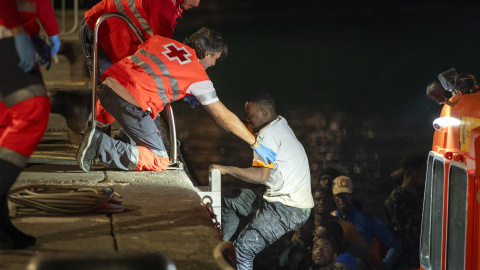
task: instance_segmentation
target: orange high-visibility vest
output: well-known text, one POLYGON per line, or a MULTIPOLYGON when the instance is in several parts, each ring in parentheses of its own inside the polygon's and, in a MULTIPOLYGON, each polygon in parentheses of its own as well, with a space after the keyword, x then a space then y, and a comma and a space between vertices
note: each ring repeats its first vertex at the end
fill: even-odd
MULTIPOLYGON (((55 16, 54 11, 49 0, 16 0, 15 2, 18 12, 21 21, 24 29, 30 36, 39 34, 40 30, 40 27, 36 20, 38 19, 48 36, 53 36, 59 33, 57 20, 55 16)), ((2 19, 0 19, 0 25, 5 25, 2 19)))
MULTIPOLYGON (((116 62, 126 56, 133 54, 140 42, 129 28, 125 22, 117 18, 111 18, 106 20, 99 29, 98 40, 100 44, 112 61, 116 62)), ((91 30, 93 30, 98 18, 102 15, 113 12, 115 13, 119 13, 127 17, 141 31, 143 38, 147 39, 153 34, 150 25, 150 18, 143 8, 142 0, 136 0, 132 1, 126 0, 115 0, 111 1, 103 0, 85 13, 85 19, 91 30), (129 6, 129 2, 134 2, 134 5, 129 6)))
MULTIPOLYGON (((95 25, 99 17, 107 13, 119 13, 127 18, 141 31, 142 37, 146 40, 155 33, 157 34, 158 29, 152 29, 151 19, 150 16, 162 16, 162 14, 150 14, 142 7, 146 0, 103 0, 85 13, 85 19, 90 29, 94 30, 95 25)), ((120 19, 116 18, 108 18, 99 29, 98 40, 100 44, 112 61, 114 63, 125 57, 133 54, 136 50, 140 42, 133 33, 126 23, 120 19)), ((160 6, 172 11, 172 22, 168 22, 173 29, 176 25, 176 20, 173 13, 176 8, 176 18, 181 17, 182 10, 177 1, 163 0, 153 0, 151 1, 162 1, 153 3, 152 5, 160 6)))
POLYGON ((188 89, 193 83, 210 80, 205 70, 198 60, 194 49, 172 39, 155 35, 140 46, 135 54, 125 58, 116 63, 104 72, 102 81, 108 77, 112 77, 128 90, 141 106, 143 110, 151 109, 153 119, 169 103, 181 99, 185 96, 188 89))

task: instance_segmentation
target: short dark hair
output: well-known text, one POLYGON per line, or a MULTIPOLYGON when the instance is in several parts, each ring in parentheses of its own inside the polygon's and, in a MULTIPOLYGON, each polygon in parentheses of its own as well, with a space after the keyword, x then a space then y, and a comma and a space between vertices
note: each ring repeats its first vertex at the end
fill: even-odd
POLYGON ((276 112, 276 108, 275 101, 272 95, 265 91, 262 90, 260 91, 255 92, 248 97, 246 101, 248 102, 252 102, 260 105, 273 111, 274 112, 276 112))
POLYGON ((327 198, 331 200, 333 203, 333 195, 332 190, 325 187, 322 187, 318 186, 320 187, 315 187, 312 191, 312 195, 313 195, 317 192, 323 192, 327 198))
POLYGON ((319 225, 320 226, 325 228, 325 234, 317 237, 322 238, 330 240, 335 249, 335 252, 339 253, 342 249, 341 242, 342 244, 343 234, 343 229, 339 223, 335 220, 334 219, 330 219, 326 220, 322 220, 319 225))
POLYGON ((410 153, 405 156, 402 160, 402 165, 403 173, 409 176, 414 172, 423 169, 426 164, 426 158, 417 153, 410 153))
POLYGON ((184 44, 194 49, 196 52, 198 59, 204 59, 207 53, 214 55, 218 53, 222 53, 221 54, 218 60, 223 60, 227 58, 228 50, 227 44, 219 32, 213 29, 205 27, 203 27, 184 40, 184 44))

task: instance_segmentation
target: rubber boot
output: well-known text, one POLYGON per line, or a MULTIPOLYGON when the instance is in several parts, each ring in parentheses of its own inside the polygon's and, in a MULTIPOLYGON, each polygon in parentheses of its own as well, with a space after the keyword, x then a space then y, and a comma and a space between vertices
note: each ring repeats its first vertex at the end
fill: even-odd
POLYGON ((25 234, 16 228, 14 226, 11 222, 9 214, 7 199, 8 192, 23 168, 16 166, 9 162, 0 159, 0 249, 22 249, 35 244, 35 238, 25 234))

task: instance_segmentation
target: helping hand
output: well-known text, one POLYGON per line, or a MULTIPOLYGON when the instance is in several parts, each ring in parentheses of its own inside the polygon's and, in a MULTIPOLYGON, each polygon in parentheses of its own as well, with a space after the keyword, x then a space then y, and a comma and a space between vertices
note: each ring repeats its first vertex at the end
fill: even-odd
POLYGON ((14 36, 14 40, 17 53, 20 59, 20 62, 18 66, 26 72, 28 72, 32 70, 35 65, 35 50, 26 32, 23 32, 19 34, 14 36))
POLYGON ((213 164, 211 166, 210 164, 209 171, 210 172, 214 170, 215 169, 221 170, 220 171, 222 175, 226 174, 225 167, 225 166, 213 164))
POLYGON ((55 56, 57 53, 59 49, 61 43, 58 37, 58 35, 53 35, 55 36, 50 36, 48 37, 49 45, 51 49, 51 56, 55 56))
POLYGON ((276 161, 276 153, 270 149, 260 144, 257 148, 250 147, 264 160, 265 164, 272 163, 276 161))
POLYGON ((46 44, 44 40, 43 40, 37 35, 35 35, 31 37, 32 42, 39 57, 38 61, 37 59, 37 64, 40 65, 47 64, 46 69, 47 70, 49 70, 51 63, 51 51, 50 47, 46 44))

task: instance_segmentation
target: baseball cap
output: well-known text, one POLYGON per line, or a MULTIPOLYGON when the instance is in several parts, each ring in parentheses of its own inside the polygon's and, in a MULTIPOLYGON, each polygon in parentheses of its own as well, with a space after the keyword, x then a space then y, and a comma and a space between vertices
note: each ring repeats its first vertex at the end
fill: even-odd
POLYGON ((333 195, 336 195, 340 193, 348 193, 352 194, 353 192, 353 185, 352 181, 349 177, 345 176, 338 176, 333 180, 332 189, 333 195))
POLYGON ((352 255, 348 253, 345 253, 340 255, 334 260, 334 264, 336 262, 341 262, 349 266, 351 270, 357 270, 358 268, 357 263, 355 259, 352 255))

